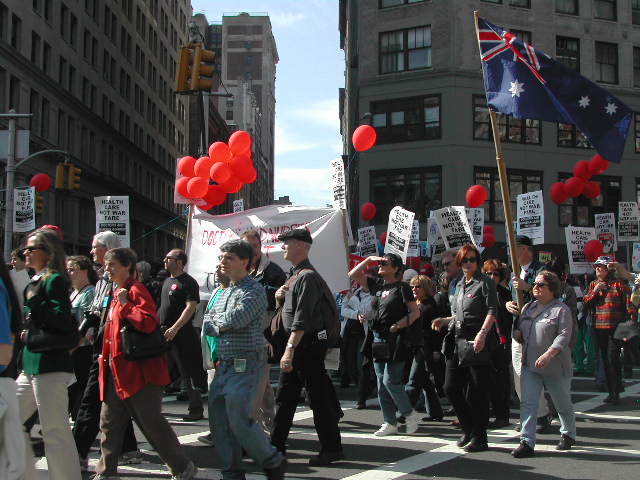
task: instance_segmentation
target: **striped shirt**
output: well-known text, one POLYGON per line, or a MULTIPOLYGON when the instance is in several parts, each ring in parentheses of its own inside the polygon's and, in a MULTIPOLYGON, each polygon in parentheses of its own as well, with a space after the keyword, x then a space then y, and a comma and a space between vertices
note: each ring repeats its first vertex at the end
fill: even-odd
POLYGON ((252 278, 247 276, 237 283, 233 283, 219 294, 210 312, 206 315, 202 326, 206 335, 212 334, 213 325, 225 331, 219 335, 218 348, 218 359, 223 360, 243 357, 247 354, 264 351, 265 339, 263 333, 263 322, 267 306, 267 300, 264 288, 252 278))
POLYGON ((595 321, 594 326, 597 329, 610 329, 615 328, 618 322, 627 320, 628 318, 636 320, 637 315, 637 311, 630 298, 631 290, 625 282, 617 281, 607 282, 607 287, 596 293, 594 291, 595 286, 600 282, 595 280, 590 283, 588 291, 583 298, 583 302, 586 307, 593 309, 595 321))

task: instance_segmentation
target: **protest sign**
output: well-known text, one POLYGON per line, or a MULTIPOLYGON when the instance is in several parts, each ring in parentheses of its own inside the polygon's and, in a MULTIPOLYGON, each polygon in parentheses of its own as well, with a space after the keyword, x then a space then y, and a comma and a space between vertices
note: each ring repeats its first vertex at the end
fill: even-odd
POLYGON ((595 220, 596 238, 602 242, 604 247, 603 253, 607 254, 617 252, 618 248, 616 236, 615 221, 615 213, 604 213, 602 214, 595 214, 595 220))
POLYGON ((238 199, 233 201, 233 212, 235 213, 244 211, 244 204, 243 199, 238 199))
POLYGON ((543 265, 547 263, 552 261, 553 257, 553 253, 549 251, 539 251, 538 254, 538 261, 543 265))
POLYGON ((403 262, 406 262, 407 255, 415 214, 396 205, 391 211, 389 215, 386 243, 384 249, 384 253, 393 253, 398 255, 402 258, 403 262))
POLYGON ((331 179, 331 183, 333 195, 333 207, 335 208, 346 209, 346 198, 344 164, 342 159, 338 158, 330 162, 331 179))
POLYGON ((440 261, 442 255, 446 249, 439 227, 434 217, 428 219, 427 228, 427 240, 430 247, 430 254, 432 262, 436 262, 440 261))
POLYGON ((435 220, 438 224, 446 249, 459 248, 466 244, 471 244, 475 245, 475 243, 465 211, 465 207, 459 206, 445 207, 433 212, 435 220))
POLYGON ((377 255, 377 242, 375 228, 374 226, 366 226, 358 229, 357 233, 358 237, 358 249, 362 257, 365 257, 373 255, 377 255))
POLYGON ((419 246, 419 222, 416 220, 414 220, 410 238, 409 245, 407 252, 407 257, 416 257, 420 255, 419 246))
POLYGON ((516 231, 517 235, 524 235, 530 238, 533 244, 544 244, 544 204, 542 190, 517 195, 517 212, 516 231))
POLYGON ((249 229, 255 229, 261 236, 262 254, 287 271, 292 267, 291 263, 283 259, 282 242, 277 239, 279 235, 295 228, 305 228, 310 231, 313 241, 309 256, 310 261, 335 293, 349 288, 347 256, 343 216, 345 212, 337 209, 295 206, 272 205, 247 210, 237 213, 215 216, 202 211, 192 217, 190 235, 187 240, 188 273, 195 278, 200 286, 200 296, 203 301, 208 299, 213 288, 215 271, 220 246, 228 240, 240 237, 243 232, 249 229))
POLYGON ((618 241, 622 242, 625 241, 636 241, 640 240, 639 231, 639 227, 640 215, 637 202, 619 202, 618 229, 618 241))
POLYGON ((35 229, 36 225, 35 220, 35 188, 33 187, 26 188, 14 189, 14 206, 13 229, 14 232, 28 232, 35 229))
POLYGON ((466 208, 465 210, 471 229, 476 245, 481 245, 483 241, 484 221, 484 208, 466 208))
POLYGON ((121 247, 130 248, 130 231, 129 196, 103 196, 94 198, 96 213, 96 233, 108 230, 113 232, 118 235, 121 247))
POLYGON ((570 271, 571 274, 576 274, 591 273, 593 270, 591 263, 587 259, 584 252, 584 248, 587 242, 596 238, 595 228, 589 227, 577 227, 569 226, 565 228, 565 235, 569 261, 570 271))

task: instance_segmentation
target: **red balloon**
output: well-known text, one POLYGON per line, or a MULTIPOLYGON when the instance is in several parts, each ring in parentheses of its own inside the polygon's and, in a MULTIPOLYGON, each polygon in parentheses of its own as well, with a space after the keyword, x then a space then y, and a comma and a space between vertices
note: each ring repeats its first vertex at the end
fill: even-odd
POLYGON ((593 181, 588 181, 585 185, 583 192, 583 194, 586 198, 593 199, 597 198, 601 192, 601 186, 599 182, 593 181))
POLYGON ((608 168, 609 164, 608 160, 603 157, 599 154, 595 154, 589 162, 589 169, 592 175, 597 175, 602 173, 608 168))
POLYGON ((42 173, 38 173, 31 178, 29 185, 36 188, 34 189, 38 192, 42 192, 45 191, 51 187, 52 181, 51 177, 49 175, 42 173))
POLYGON ((197 205, 198 208, 204 211, 207 211, 211 209, 214 205, 210 203, 208 203, 204 205, 197 205))
POLYGON ((474 185, 469 187, 466 193, 466 201, 467 205, 471 208, 476 208, 482 205, 486 201, 487 197, 487 192, 484 186, 480 185, 474 185))
POLYGON ((361 210, 361 218, 366 221, 369 221, 376 217, 377 210, 375 205, 371 202, 367 202, 362 205, 361 210))
POLYGON ((217 162, 212 165, 210 172, 210 177, 219 184, 227 181, 231 177, 232 173, 230 166, 226 163, 222 162, 217 162))
POLYGON ((235 155, 244 155, 251 149, 252 141, 251 135, 245 131, 240 130, 235 132, 230 136, 229 141, 229 147, 235 155))
POLYGON ((206 156, 202 156, 196 161, 194 169, 195 176, 207 179, 209 179, 211 167, 212 167, 214 162, 210 157, 206 156))
POLYGON ((257 177, 257 172, 253 166, 251 166, 237 173, 237 178, 242 182, 246 184, 248 183, 252 183, 257 177))
POLYGON ((387 232, 386 231, 379 235, 379 240, 383 246, 386 245, 387 236, 387 232))
POLYGON ((257 178, 257 171, 253 166, 250 170, 250 172, 249 176, 245 177, 247 180, 245 183, 249 184, 255 182, 257 178))
POLYGON ((230 166, 234 176, 240 177, 244 173, 254 167, 252 160, 247 156, 234 156, 230 162, 230 166))
POLYGON ((209 156, 214 162, 221 162, 228 163, 231 159, 232 153, 227 144, 223 142, 215 142, 211 144, 208 150, 209 156))
POLYGON ((214 206, 220 205, 224 202, 226 198, 226 194, 219 185, 209 185, 207 192, 203 198, 206 201, 210 204, 214 206))
POLYGON ((236 193, 242 188, 243 184, 240 180, 232 176, 229 180, 219 185, 222 191, 226 193, 236 193))
POLYGON ((550 192, 552 201, 558 205, 565 203, 569 197, 568 193, 566 191, 565 184, 562 182, 555 182, 551 187, 550 192))
POLYGON ((603 255, 604 247, 603 243, 599 240, 591 240, 585 244, 584 251, 586 257, 589 262, 595 262, 599 256, 603 255))
POLYGON ((177 193, 186 198, 188 198, 187 184, 191 178, 189 177, 181 177, 176 180, 175 188, 176 188, 177 193))
POLYGON ((190 156, 186 156, 181 158, 178 162, 178 169, 181 174, 186 177, 192 177, 196 174, 194 172, 194 168, 196 161, 195 157, 190 156))
POLYGON ((200 177, 193 177, 188 181, 187 186, 187 191, 188 195, 187 198, 201 198, 207 193, 208 187, 208 179, 200 177))
POLYGON ((361 125, 354 130, 352 137, 352 142, 354 146, 355 150, 359 152, 368 150, 374 146, 377 139, 377 135, 376 131, 372 126, 368 125, 361 125))
POLYGON ((582 178, 576 177, 571 177, 565 181, 565 190, 570 197, 576 197, 582 194, 582 192, 586 183, 582 178))
POLYGON ((590 171, 590 162, 587 160, 582 160, 577 162, 575 166, 573 171, 575 176, 581 178, 586 181, 590 179, 594 174, 590 171))
POLYGON ((484 235, 488 234, 493 235, 494 235, 494 227, 491 225, 485 225, 483 228, 484 235))
POLYGON ((482 247, 489 248, 493 246, 496 242, 495 237, 493 233, 485 233, 483 237, 482 247))

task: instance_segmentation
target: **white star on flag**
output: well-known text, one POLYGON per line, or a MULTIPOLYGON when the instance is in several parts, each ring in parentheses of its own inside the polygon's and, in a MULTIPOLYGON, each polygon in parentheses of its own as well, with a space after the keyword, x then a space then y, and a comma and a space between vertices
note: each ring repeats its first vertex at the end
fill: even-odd
POLYGON ((587 96, 582 96, 578 103, 581 108, 585 108, 590 105, 590 98, 587 96))
POLYGON ((608 103, 606 107, 605 108, 607 114, 612 115, 616 113, 618 106, 613 103, 608 103))
POLYGON ((520 94, 525 91, 523 87, 524 83, 521 83, 517 81, 517 79, 516 78, 515 82, 510 82, 511 86, 509 90, 512 94, 512 97, 520 97, 520 94))

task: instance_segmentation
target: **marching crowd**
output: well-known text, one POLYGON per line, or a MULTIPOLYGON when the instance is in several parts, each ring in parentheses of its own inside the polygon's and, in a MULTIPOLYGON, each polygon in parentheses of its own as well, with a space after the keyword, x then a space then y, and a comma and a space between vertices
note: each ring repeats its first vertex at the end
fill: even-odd
POLYGON ((443 253, 439 276, 429 263, 419 272, 407 268, 396 254, 367 257, 348 272, 352 288, 335 296, 308 258, 314 242, 307 229, 293 229, 281 235, 285 260, 292 265, 288 274, 261 252, 261 235, 253 229, 222 245, 216 264, 216 286, 207 302, 201 302, 198 282, 186 272, 187 254, 174 248, 164 256, 164 276, 152 276, 150 263, 138 261, 134 250, 119 247, 118 235, 107 231, 94 235, 90 257, 64 255, 62 230, 48 224, 28 235, 22 247, 12 251, 10 269, 0 261, 0 479, 36 479, 32 448, 43 449, 29 437, 35 423, 40 426, 50 480, 78 480, 88 468, 88 454, 99 433, 101 454, 93 480, 118 479, 118 465, 142 462, 133 421, 176 479, 193 479, 197 471, 162 412, 162 395, 174 391, 189 404, 183 420, 190 423, 204 418, 203 393, 207 393, 210 433, 198 439, 216 449, 224 480, 245 479, 242 457, 252 458, 270 480, 285 478, 287 442, 301 394, 309 402, 320 444, 319 453, 308 460, 313 467, 344 460, 339 424, 343 414, 334 384, 325 367, 326 354, 340 344, 340 387, 357 386, 357 409, 364 409, 376 389, 382 422, 374 437, 416 433, 421 423, 440 422, 451 415, 462 432, 457 445, 470 453, 488 450, 487 429, 508 427, 513 394, 520 399, 520 442, 511 453, 517 458, 535 455, 536 434, 548 430, 554 414, 561 420, 557 450, 568 450, 577 442, 576 421, 571 396, 572 375, 593 375, 598 386, 607 391, 606 403, 619 404, 624 369, 639 359, 637 306, 640 302, 639 280, 610 257, 602 256, 594 264, 594 275, 570 276, 559 258, 543 265, 536 260, 530 238, 517 236, 518 273, 496 259, 484 259, 472 244, 443 253), (277 390, 272 389, 268 375, 272 364, 280 366, 277 390), (201 328, 194 326, 194 318, 202 318, 201 328), (451 408, 441 405, 446 396, 451 408))

